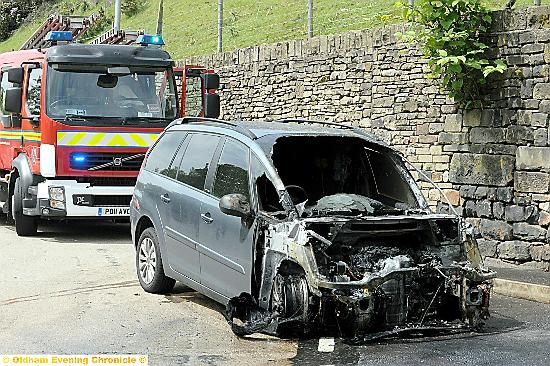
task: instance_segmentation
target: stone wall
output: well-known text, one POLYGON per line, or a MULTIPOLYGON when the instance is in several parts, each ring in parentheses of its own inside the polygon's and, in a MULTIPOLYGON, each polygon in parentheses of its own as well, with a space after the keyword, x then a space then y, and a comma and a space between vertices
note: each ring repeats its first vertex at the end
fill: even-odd
MULTIPOLYGON (((223 118, 248 120, 255 119, 306 118, 349 123, 363 127, 403 152, 409 160, 426 172, 444 191, 448 199, 471 221, 480 237, 480 246, 484 255, 527 266, 548 269, 550 265, 550 129, 550 7, 534 7, 515 11, 497 12, 492 30, 486 37, 492 47, 490 56, 505 58, 509 66, 505 74, 494 78, 486 87, 486 107, 482 110, 461 111, 442 93, 434 82, 425 78, 426 61, 415 47, 399 42, 394 33, 405 30, 406 25, 401 25, 255 47, 183 61, 179 64, 200 64, 217 69, 222 79, 221 93, 223 118)), ((438 192, 426 182, 418 182, 434 207, 441 206, 438 192)))

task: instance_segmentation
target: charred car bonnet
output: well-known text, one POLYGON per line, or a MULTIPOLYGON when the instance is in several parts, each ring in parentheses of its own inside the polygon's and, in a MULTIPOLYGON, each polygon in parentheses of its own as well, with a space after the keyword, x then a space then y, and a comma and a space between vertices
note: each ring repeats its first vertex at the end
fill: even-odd
POLYGON ((410 173, 401 154, 358 128, 312 121, 290 120, 274 122, 243 122, 185 119, 174 122, 151 150, 138 181, 131 207, 132 234, 136 245, 136 261, 138 276, 144 289, 151 292, 169 292, 175 278, 227 306, 226 318, 237 335, 261 332, 280 335, 296 331, 328 330, 340 335, 365 340, 404 333, 440 330, 478 329, 488 315, 491 280, 496 275, 484 267, 475 239, 464 221, 456 214, 432 213, 410 173), (168 191, 167 181, 175 181, 183 187, 193 185, 193 198, 199 201, 197 212, 189 212, 198 205, 179 205, 173 215, 197 218, 197 228, 176 234, 162 214, 163 202, 150 203, 146 191, 154 191, 155 197, 162 197, 164 191, 155 191, 155 184, 168 191), (171 168, 179 158, 181 168, 154 171, 148 165, 170 131, 181 131, 181 154, 173 147, 171 168), (184 162, 193 149, 193 141, 204 134, 217 139, 201 153, 207 156, 208 163, 186 169, 188 176, 202 169, 203 180, 198 183, 185 175, 184 162), (147 275, 145 257, 147 253, 147 230, 155 230, 153 241, 157 266, 147 275), (196 252, 178 247, 191 243, 196 252), (242 164, 236 163, 238 151, 243 155, 242 164), (167 182, 153 183, 162 174, 167 182))

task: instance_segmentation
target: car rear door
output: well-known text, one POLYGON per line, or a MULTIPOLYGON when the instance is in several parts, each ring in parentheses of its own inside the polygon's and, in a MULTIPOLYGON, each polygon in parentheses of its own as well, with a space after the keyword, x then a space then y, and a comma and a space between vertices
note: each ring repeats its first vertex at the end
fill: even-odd
POLYGON ((244 219, 224 214, 219 208, 219 199, 226 194, 235 193, 243 194, 250 200, 249 173, 249 148, 237 140, 227 137, 225 141, 217 164, 212 174, 213 179, 210 194, 206 195, 202 202, 199 226, 199 250, 201 266, 201 284, 222 295, 229 298, 236 296, 243 292, 251 292, 251 279, 253 251, 253 226, 252 218, 244 219))
MULTIPOLYGON (((190 139, 184 131, 168 131, 157 143, 148 156, 145 169, 151 176, 142 186, 146 196, 146 202, 154 202, 154 208, 148 210, 151 217, 158 215, 160 231, 156 234, 161 236, 165 246, 161 248, 164 266, 176 271, 180 274, 199 283, 200 269, 198 262, 198 254, 194 241, 185 241, 175 233, 178 223, 182 221, 181 205, 176 198, 182 186, 175 178, 182 158, 190 139), (189 264, 185 267, 181 265, 183 260, 189 260, 189 264)), ((198 231, 198 220, 184 222, 186 231, 198 231)), ((197 207, 196 215, 201 207, 197 207)))
POLYGON ((221 137, 215 135, 198 133, 190 133, 184 144, 184 151, 173 172, 175 178, 167 187, 168 201, 165 205, 169 207, 166 219, 166 237, 169 244, 171 259, 170 263, 173 270, 190 278, 197 283, 201 283, 200 272, 200 260, 198 248, 199 224, 201 203, 204 198, 204 187, 208 170, 221 137))

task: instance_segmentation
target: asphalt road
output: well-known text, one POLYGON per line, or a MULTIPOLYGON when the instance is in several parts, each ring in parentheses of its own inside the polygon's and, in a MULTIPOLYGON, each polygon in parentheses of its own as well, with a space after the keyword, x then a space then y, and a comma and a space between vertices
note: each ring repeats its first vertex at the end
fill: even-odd
POLYGON ((334 352, 318 352, 318 339, 283 340, 260 335, 245 339, 235 337, 224 320, 221 306, 181 285, 177 285, 172 295, 164 296, 147 294, 141 290, 134 274, 134 256, 127 225, 94 222, 44 225, 40 236, 32 238, 18 238, 11 226, 0 220, 0 354, 92 354, 99 353, 149 354, 150 365, 284 365, 288 364, 313 365, 435 365, 445 364, 464 365, 550 365, 550 305, 496 296, 492 300, 492 316, 483 333, 390 341, 360 346, 351 346, 336 338, 334 352))

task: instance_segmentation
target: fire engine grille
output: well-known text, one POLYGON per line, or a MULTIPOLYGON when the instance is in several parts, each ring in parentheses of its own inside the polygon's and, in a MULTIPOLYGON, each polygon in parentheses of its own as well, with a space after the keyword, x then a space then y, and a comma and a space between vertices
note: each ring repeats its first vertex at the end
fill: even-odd
POLYGON ((76 170, 101 171, 138 171, 140 168, 144 158, 144 154, 128 153, 120 153, 88 152, 86 153, 74 153, 70 154, 70 168, 76 170))
POLYGON ((93 206, 129 206, 131 201, 132 197, 131 195, 114 196, 110 195, 93 195, 93 206))
POLYGON ((135 186, 137 179, 135 178, 106 177, 73 177, 79 183, 88 183, 92 186, 135 186))

